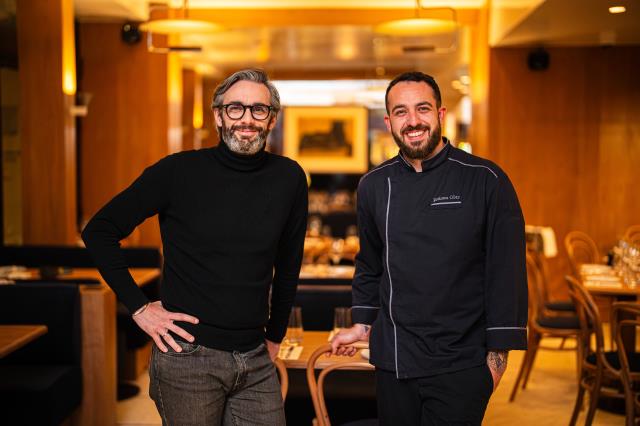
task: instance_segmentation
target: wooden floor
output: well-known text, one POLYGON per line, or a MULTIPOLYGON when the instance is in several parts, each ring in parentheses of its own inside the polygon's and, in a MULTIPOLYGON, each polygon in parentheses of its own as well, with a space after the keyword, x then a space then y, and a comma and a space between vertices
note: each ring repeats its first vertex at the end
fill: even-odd
MULTIPOLYGON (((485 418, 484 425, 497 426, 514 426, 567 425, 572 411, 576 393, 576 382, 575 352, 542 350, 539 353, 526 390, 519 392, 515 403, 509 403, 508 398, 524 352, 511 352, 508 369, 498 389, 491 399, 485 418)), ((160 426, 161 421, 154 404, 147 395, 148 378, 145 373, 137 380, 142 390, 139 396, 119 403, 117 415, 119 425, 128 426, 160 426)), ((623 425, 625 417, 598 410, 593 424, 603 426, 623 425)), ((558 346, 559 342, 549 339, 542 342, 546 346, 558 346)), ((584 409, 577 425, 583 425, 585 413, 584 409)))

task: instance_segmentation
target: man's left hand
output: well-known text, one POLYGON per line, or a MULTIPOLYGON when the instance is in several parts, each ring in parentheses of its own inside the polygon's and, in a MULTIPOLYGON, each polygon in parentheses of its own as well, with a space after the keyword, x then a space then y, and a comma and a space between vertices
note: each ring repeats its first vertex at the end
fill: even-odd
POLYGON ((503 375, 506 370, 507 366, 508 355, 508 351, 489 351, 487 354, 487 364, 489 367, 493 380, 493 391, 495 392, 503 375))
POLYGON ((265 339, 266 344, 269 355, 272 361, 276 361, 275 360, 279 352, 280 347, 280 343, 276 343, 269 340, 265 339))

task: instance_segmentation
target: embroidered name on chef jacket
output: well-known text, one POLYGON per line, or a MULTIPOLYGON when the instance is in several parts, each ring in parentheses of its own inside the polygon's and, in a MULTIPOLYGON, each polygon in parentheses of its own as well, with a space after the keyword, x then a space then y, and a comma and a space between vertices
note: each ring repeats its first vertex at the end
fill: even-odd
POLYGON ((462 199, 460 195, 452 194, 451 195, 439 196, 433 197, 430 206, 458 206, 462 204, 462 199))

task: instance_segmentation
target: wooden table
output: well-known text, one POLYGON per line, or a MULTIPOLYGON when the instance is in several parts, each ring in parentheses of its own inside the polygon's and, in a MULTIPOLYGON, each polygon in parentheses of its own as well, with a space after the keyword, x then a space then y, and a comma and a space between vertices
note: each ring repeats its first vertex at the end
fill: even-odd
MULTIPOLYGON (((69 274, 65 274, 60 278, 98 280, 101 284, 79 285, 81 304, 83 393, 82 404, 72 417, 71 421, 73 425, 112 426, 116 425, 117 384, 116 341, 116 299, 114 294, 104 281, 96 268, 74 268, 69 274)), ((130 271, 136 283, 141 287, 146 285, 159 277, 161 272, 159 268, 132 268, 130 271)), ((29 269, 34 278, 38 278, 37 269, 29 269)))
POLYGON ((604 296, 616 298, 624 298, 628 300, 630 298, 637 298, 640 294, 640 287, 630 287, 621 283, 617 285, 612 284, 610 285, 603 285, 601 284, 595 285, 591 282, 587 281, 583 281, 583 283, 590 294, 598 296, 604 296))
POLYGON ((0 325, 0 358, 2 358, 16 350, 24 346, 28 343, 34 340, 40 336, 46 334, 48 328, 44 325, 0 325))
POLYGON ((340 265, 310 264, 306 264, 302 266, 299 278, 299 284, 322 284, 345 285, 351 285, 355 271, 355 266, 340 265))
POLYGON ((355 272, 355 267, 346 265, 335 265, 313 264, 306 264, 301 267, 300 278, 304 279, 319 278, 348 279, 352 279, 355 272))
MULTIPOLYGON (((625 284, 620 281, 616 282, 610 282, 590 281, 588 277, 582 276, 582 283, 591 295, 611 298, 612 300, 617 301, 636 302, 640 293, 640 287, 631 287, 625 284)), ((626 348, 635 348, 636 334, 633 328, 628 327, 626 330, 623 330, 622 338, 626 348)), ((612 331, 616 324, 611 324, 612 331)))
MULTIPOLYGON (((301 344, 303 350, 299 358, 294 360, 283 359, 284 362, 287 368, 294 369, 306 369, 307 361, 316 349, 328 343, 328 339, 330 332, 326 331, 304 331, 303 336, 303 340, 301 344)), ((343 356, 321 356, 316 363, 316 368, 319 369, 338 363, 342 363, 365 360, 358 351, 353 357, 343 356)))

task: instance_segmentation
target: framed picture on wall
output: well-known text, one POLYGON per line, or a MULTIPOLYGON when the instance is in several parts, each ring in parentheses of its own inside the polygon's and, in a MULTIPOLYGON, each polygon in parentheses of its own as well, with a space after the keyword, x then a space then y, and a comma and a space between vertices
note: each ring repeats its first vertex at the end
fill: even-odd
POLYGON ((283 154, 299 162, 306 171, 312 173, 365 173, 368 167, 367 144, 367 110, 363 107, 287 107, 284 112, 284 133, 283 154))

